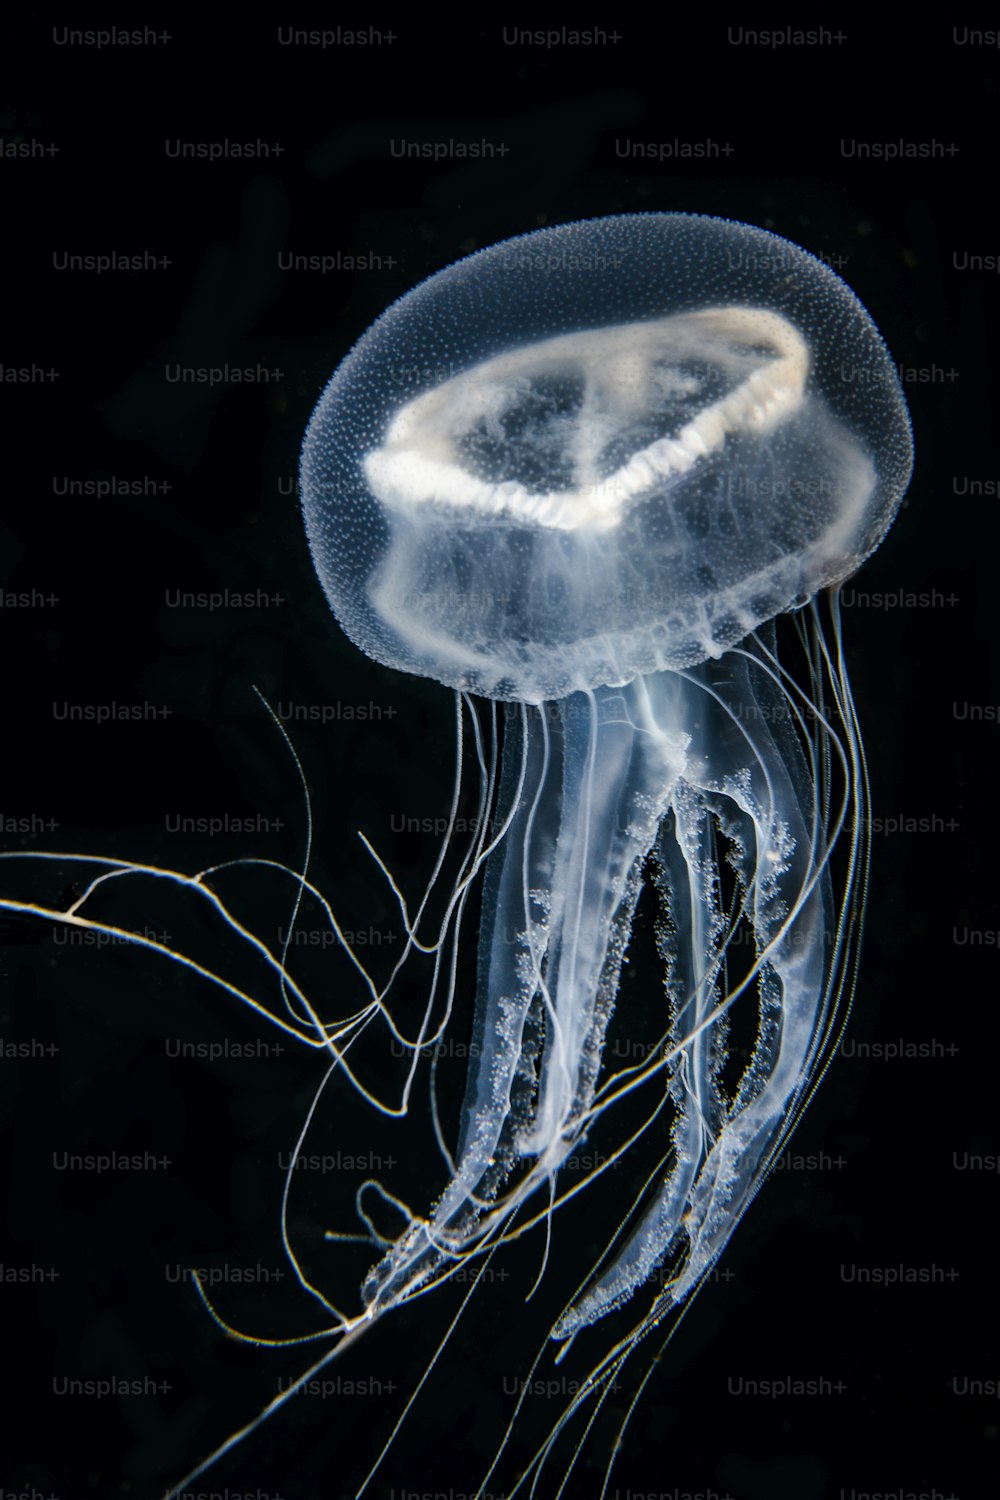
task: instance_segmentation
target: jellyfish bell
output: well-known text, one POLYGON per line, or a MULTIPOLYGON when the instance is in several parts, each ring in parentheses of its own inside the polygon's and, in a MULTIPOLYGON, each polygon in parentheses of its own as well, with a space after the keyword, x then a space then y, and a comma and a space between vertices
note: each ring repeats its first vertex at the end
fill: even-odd
POLYGON ((839 276, 806 252, 760 229, 721 220, 653 213, 589 221, 536 232, 485 250, 427 280, 389 309, 339 367, 316 408, 302 455, 303 512, 316 566, 331 608, 354 643, 379 662, 487 696, 533 703, 718 656, 756 627, 852 574, 885 534, 907 482, 912 452, 905 403, 887 350, 867 313, 839 276))
POLYGON ((564 225, 503 243, 450 267, 406 295, 373 326, 335 373, 311 420, 302 455, 303 510, 314 561, 332 610, 349 637, 373 659, 479 696, 524 704, 519 731, 504 738, 505 840, 491 856, 480 934, 476 1064, 470 1070, 454 1168, 432 1212, 391 1246, 364 1286, 369 1308, 387 1308, 432 1277, 446 1259, 483 1245, 560 1167, 590 1127, 623 1093, 602 1072, 602 1051, 646 861, 655 854, 674 935, 666 955, 673 1118, 668 1169, 552 1332, 565 1339, 620 1305, 664 1262, 673 1266, 662 1299, 680 1304, 716 1261, 823 1069, 850 961, 860 846, 855 832, 845 896, 832 899, 830 848, 858 805, 859 741, 839 644, 835 590, 884 538, 913 465, 909 422, 900 385, 876 326, 845 283, 810 254, 764 231, 730 221, 651 213, 564 225), (727 1010, 752 987, 758 1004, 755 1040, 739 1081, 722 1086, 727 1010), (791 682, 767 635, 768 621, 802 609, 813 696, 791 682), (756 961, 728 993, 723 961, 736 919, 750 923, 756 961), (721 904, 720 848, 739 875, 736 915, 721 904), (815 597, 832 590, 832 645, 822 633, 815 597), (843 767, 845 795, 830 813, 829 761, 843 767))

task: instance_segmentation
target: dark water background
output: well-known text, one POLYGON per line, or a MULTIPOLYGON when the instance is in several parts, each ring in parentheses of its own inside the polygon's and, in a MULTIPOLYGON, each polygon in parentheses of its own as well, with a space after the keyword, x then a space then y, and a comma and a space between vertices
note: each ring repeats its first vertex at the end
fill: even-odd
MULTIPOLYGON (((659 1368, 627 1438, 611 1493, 815 1500, 883 1492, 969 1500, 995 1492, 998 1402, 969 1383, 1000 1381, 994 1316, 998 1176, 968 1162, 1000 1152, 996 1120, 998 626, 995 374, 997 227, 989 215, 999 54, 947 26, 873 39, 861 31, 785 48, 749 44, 740 26, 625 23, 596 45, 514 44, 500 22, 455 29, 417 17, 370 44, 282 45, 277 23, 203 24, 141 46, 73 44, 41 19, 9 27, 3 96, 3 365, 33 375, 0 385, 7 437, 0 553, 5 845, 122 854, 188 870, 249 855, 297 863, 304 816, 295 769, 251 691, 255 683, 273 704, 335 705, 333 722, 289 725, 314 797, 317 878, 383 973, 394 955, 392 901, 354 834, 363 828, 411 891, 434 858, 435 841, 402 825, 447 811, 453 710, 447 692, 369 663, 337 631, 313 575, 293 493, 301 434, 324 380, 387 303, 462 254, 519 232, 584 216, 666 209, 723 215, 772 229, 833 263, 870 309, 902 369, 918 446, 914 484, 887 541, 847 591, 844 634, 872 777, 876 826, 867 940, 849 1040, 790 1149, 814 1162, 787 1166, 764 1191, 659 1368), (150 253, 169 265, 106 274, 61 268, 64 256, 150 253), (173 384, 170 369, 229 365, 270 373, 246 384, 173 384), (251 158, 177 159, 177 141, 266 145, 251 158), (152 707, 131 722, 69 722, 64 705, 152 707), (176 817, 252 819, 252 832, 173 833, 176 817), (821 1395, 748 1396, 741 1381, 821 1381, 821 1395), (251 605, 175 608, 177 592, 249 593, 251 605), (916 1285, 863 1285, 856 1269, 892 1267, 924 1276, 916 1285), (281 270, 283 255, 339 255, 338 271, 281 270)), ((279 1279, 277 1154, 291 1149, 318 1074, 307 1055, 231 1056, 275 1039, 198 979, 128 948, 100 951, 14 926, 3 928, 0 1092, 7 1191, 0 1314, 6 1365, 0 1493, 150 1497, 269 1400, 303 1357, 261 1354, 220 1339, 176 1267, 255 1266, 257 1281, 225 1284, 224 1317, 272 1337, 317 1327, 316 1309, 279 1279), (168 1159, 143 1171, 59 1171, 62 1154, 110 1151, 168 1159), (123 1399, 63 1394, 66 1381, 114 1377, 159 1385, 123 1399), (176 1057, 177 1042, 228 1046, 223 1062, 176 1057)), ((218 1466, 195 1492, 299 1499, 353 1495, 445 1325, 430 1301, 388 1321, 336 1372, 359 1389, 307 1399, 218 1466)), ((372 1495, 471 1492, 553 1308, 523 1301, 536 1259, 485 1288, 479 1322, 459 1333, 372 1495)), ((120 898, 119 917, 212 953, 212 935, 189 909, 148 888, 120 898)), ((388 1154, 388 1137, 338 1096, 320 1127, 326 1152, 388 1154)), ((292 1222, 322 1276, 320 1229, 343 1186, 330 1173, 297 1190, 292 1222)), ((274 926, 290 898, 265 876, 240 888, 241 911, 274 926)), ((649 1020, 656 968, 641 948, 622 996, 649 1020)), ((307 971, 316 993, 346 1004, 351 975, 323 954, 307 971)), ((596 1467, 584 1467, 568 1494, 596 1494, 596 1467)), ((32 888, 56 901, 72 871, 32 888)))

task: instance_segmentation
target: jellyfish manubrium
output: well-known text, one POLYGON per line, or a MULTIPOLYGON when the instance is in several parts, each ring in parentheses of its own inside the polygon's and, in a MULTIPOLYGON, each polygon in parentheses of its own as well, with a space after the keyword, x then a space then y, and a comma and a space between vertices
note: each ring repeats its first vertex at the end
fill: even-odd
POLYGON ((559 225, 490 247, 436 274, 387 310, 336 371, 311 418, 301 464, 303 507, 313 558, 330 606, 350 640, 378 662, 508 706, 498 796, 500 833, 485 863, 473 1048, 458 1139, 441 1147, 445 1179, 427 1212, 413 1212, 367 1277, 363 1293, 369 1316, 396 1305, 501 1235, 533 1194, 554 1197, 562 1168, 598 1117, 657 1075, 664 1164, 552 1331, 564 1342, 620 1306, 659 1269, 652 1321, 690 1296, 719 1256, 828 1062, 841 999, 850 989, 864 891, 863 758, 840 646, 836 591, 884 538, 913 467, 909 415, 894 369, 874 322, 841 278, 804 250, 755 227, 701 216, 641 214, 559 225), (602 1054, 639 891, 652 878, 663 896, 664 1044, 652 1061, 611 1073, 602 1054), (782 664, 772 621, 793 613, 810 683, 803 689, 782 664), (730 1011, 751 996, 755 1019, 738 1068, 726 1051, 730 1011), (846 827, 845 881, 838 899, 831 883, 831 848, 846 827), (733 936, 741 924, 750 932, 750 958, 732 977, 733 936), (840 765, 842 796, 831 796, 831 766, 840 765))

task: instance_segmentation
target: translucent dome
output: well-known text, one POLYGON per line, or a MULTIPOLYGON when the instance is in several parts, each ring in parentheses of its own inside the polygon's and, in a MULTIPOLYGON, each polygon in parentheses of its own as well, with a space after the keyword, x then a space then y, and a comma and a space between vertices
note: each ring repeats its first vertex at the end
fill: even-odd
POLYGON ((350 639, 381 663, 491 697, 536 702, 718 657, 758 625, 849 576, 880 542, 895 514, 913 465, 909 420, 895 371, 872 319, 844 282, 826 266, 788 241, 748 225, 697 216, 649 214, 579 222, 515 238, 460 261, 407 293, 372 326, 334 374, 312 416, 302 454, 302 503, 314 560, 330 605, 350 639))

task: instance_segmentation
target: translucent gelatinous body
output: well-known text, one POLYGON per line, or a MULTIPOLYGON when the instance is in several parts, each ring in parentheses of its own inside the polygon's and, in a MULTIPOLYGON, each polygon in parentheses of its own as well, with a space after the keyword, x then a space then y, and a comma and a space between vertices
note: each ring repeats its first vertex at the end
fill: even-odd
POLYGON ((676 215, 647 215, 572 224, 494 246, 432 278, 388 310, 339 368, 314 413, 303 457, 304 511, 318 571, 338 620, 360 647, 380 661, 489 696, 534 702, 719 655, 759 625, 849 575, 882 538, 905 486, 911 459, 906 411, 890 359, 869 317, 840 278, 805 252, 748 225, 676 215))
MULTIPOLYGON (((401 300, 369 331, 334 376, 312 418, 302 460, 303 506, 316 565, 331 605, 348 634, 375 659, 480 694, 532 704, 557 699, 558 732, 528 716, 504 746, 510 826, 492 864, 480 940, 479 1061, 472 1071, 452 1178, 431 1214, 394 1243, 365 1284, 369 1307, 387 1307, 479 1242, 545 1181, 551 1182, 594 1116, 605 1033, 645 861, 655 850, 674 932, 665 953, 672 1006, 672 1163, 628 1236, 554 1331, 564 1338, 624 1300, 670 1254, 677 1265, 668 1296, 681 1301, 720 1253, 806 1094, 826 1045, 844 957, 827 871, 831 831, 815 778, 830 749, 795 733, 779 662, 753 631, 850 575, 886 533, 909 477, 912 450, 904 400, 878 331, 844 282, 805 252, 745 224, 652 214, 568 225, 498 245, 444 271, 401 300), (750 923, 757 959, 738 988, 758 993, 757 1039, 738 1085, 719 1087, 726 1054, 723 958, 734 921, 750 923), (721 907, 720 847, 738 871, 738 914, 721 907)), ((858 761, 849 689, 828 658, 848 780, 858 761)))
MULTIPOLYGON (((387 980, 375 983, 304 868, 292 872, 295 912, 279 953, 240 924, 217 892, 228 865, 190 875, 85 856, 35 855, 99 866, 71 906, 4 899, 10 911, 110 933, 159 950, 213 980, 288 1038, 328 1059, 284 1182, 282 1242, 300 1286, 323 1310, 323 1356, 171 1492, 178 1494, 374 1324, 540 1224, 554 1248, 553 1220, 601 1175, 566 1180, 589 1135, 612 1137, 612 1162, 655 1139, 654 1168, 600 1236, 543 1334, 563 1358, 578 1335, 598 1324, 606 1341, 522 1477, 539 1469, 570 1416, 614 1388, 614 1375, 666 1313, 688 1299, 721 1253, 828 1063, 856 971, 870 824, 862 747, 841 648, 837 590, 886 534, 910 476, 909 418, 893 366, 870 316, 840 279, 801 249, 751 226, 679 215, 637 215, 566 225, 495 246, 440 272, 388 310, 335 372, 308 426, 300 484, 311 550, 329 603, 350 639, 379 662, 457 688, 458 756, 449 834, 455 829, 468 714, 482 778, 476 827, 436 932, 428 934, 427 897, 446 864, 443 848, 424 896, 413 908, 369 844, 399 903, 404 942, 387 980), (416 1198, 361 1168, 328 1243, 364 1249, 368 1269, 328 1296, 297 1259, 287 1221, 294 1166, 330 1080, 411 1150, 417 1101, 431 1100, 416 1198), (100 889, 138 875, 171 882, 210 907, 279 981, 280 1008, 165 945, 83 914, 100 889), (643 886, 660 898, 661 1035, 639 1060, 616 1068, 606 1046, 643 886), (313 1002, 291 974, 291 930, 302 910, 319 911, 349 957, 362 994, 313 1002), (469 1059, 460 1122, 450 1135, 438 1110, 432 1062, 427 1096, 415 1090, 423 1058, 457 1021, 469 1059), (462 991, 455 951, 472 883, 483 870, 476 995, 462 991), (469 694, 507 702, 500 776, 469 694), (416 952, 434 970, 422 1010, 394 981, 416 952), (624 1337, 601 1322, 647 1287, 647 1302, 624 1337), (786 613, 799 668, 791 673, 774 621, 786 613), (830 855, 843 832, 842 870, 835 888, 830 855)), ((497 703, 479 711, 496 732, 497 703)))

